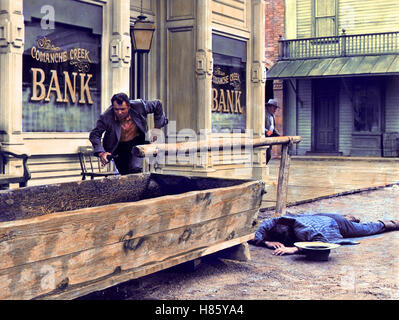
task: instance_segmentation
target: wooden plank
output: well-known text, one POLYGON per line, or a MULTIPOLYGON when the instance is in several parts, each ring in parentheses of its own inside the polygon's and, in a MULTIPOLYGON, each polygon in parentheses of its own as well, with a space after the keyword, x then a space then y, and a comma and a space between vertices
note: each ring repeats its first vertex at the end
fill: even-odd
POLYGON ((234 2, 236 3, 230 2, 232 1, 226 2, 214 0, 211 4, 211 9, 213 16, 213 20, 229 25, 233 25, 243 27, 245 27, 246 18, 245 13, 246 15, 246 8, 244 3, 234 2))
POLYGON ((275 216, 280 216, 285 214, 286 208, 288 188, 289 169, 290 165, 291 158, 289 153, 290 145, 291 144, 287 144, 282 146, 279 173, 278 180, 277 192, 277 196, 276 211, 275 216))
POLYGON ((219 251, 244 243, 254 238, 254 233, 252 233, 247 235, 226 241, 219 242, 205 248, 201 248, 186 252, 176 256, 169 257, 163 261, 155 262, 139 267, 114 273, 112 276, 106 277, 97 280, 93 282, 88 282, 81 285, 69 286, 65 291, 59 290, 40 297, 41 300, 47 299, 58 300, 73 299, 90 293, 95 291, 102 290, 122 282, 137 278, 166 269, 184 262, 190 261, 213 253, 219 251))
POLYGON ((78 162, 61 162, 59 163, 50 163, 47 165, 43 165, 35 164, 33 165, 29 163, 29 167, 30 171, 35 172, 48 172, 66 170, 80 170, 80 163, 78 162))
POLYGON ((43 171, 33 171, 31 172, 32 176, 32 178, 37 179, 41 178, 40 179, 52 177, 62 177, 74 175, 75 176, 80 176, 81 170, 77 168, 75 169, 77 170, 71 170, 66 168, 65 170, 61 170, 43 171))
POLYGON ((77 154, 72 154, 74 155, 60 155, 56 157, 54 156, 42 157, 44 156, 33 156, 29 158, 28 162, 29 166, 45 166, 49 164, 59 164, 61 165, 65 163, 75 163, 79 164, 79 159, 77 154))
POLYGON ((0 223, 0 270, 24 264, 47 259, 110 244, 117 243, 123 238, 131 240, 170 229, 179 228, 204 221, 215 219, 228 215, 259 208, 262 197, 262 183, 249 182, 241 185, 231 187, 200 191, 194 191, 183 194, 144 200, 138 202, 113 204, 99 207, 82 209, 74 211, 55 213, 28 219, 0 223))
POLYGON ((30 299, 53 293, 71 286, 81 285, 87 282, 101 280, 105 277, 110 277, 119 272, 146 265, 164 261, 171 257, 181 255, 193 250, 207 247, 219 242, 229 240, 251 234, 255 231, 256 224, 254 222, 258 209, 227 216, 191 225, 187 225, 162 232, 144 236, 136 239, 121 239, 116 243, 98 247, 32 263, 24 264, 14 267, 0 270, 0 299, 30 299))
POLYGON ((233 148, 232 150, 240 148, 252 147, 254 148, 272 145, 285 144, 290 142, 294 143, 298 143, 303 139, 299 136, 283 136, 279 137, 257 138, 254 139, 244 138, 233 138, 228 141, 225 139, 213 139, 209 141, 200 141, 175 143, 161 144, 153 143, 155 144, 140 145, 136 146, 136 154, 141 157, 149 157, 154 156, 162 152, 166 154, 171 154, 176 155, 188 153, 192 153, 204 151, 209 152, 213 152, 219 150, 223 150, 224 147, 233 148))
POLYGON ((35 179, 34 177, 28 181, 28 186, 36 186, 45 184, 64 183, 76 181, 81 179, 82 175, 81 177, 80 173, 77 175, 66 176, 60 177, 51 177, 49 176, 44 179, 35 179))

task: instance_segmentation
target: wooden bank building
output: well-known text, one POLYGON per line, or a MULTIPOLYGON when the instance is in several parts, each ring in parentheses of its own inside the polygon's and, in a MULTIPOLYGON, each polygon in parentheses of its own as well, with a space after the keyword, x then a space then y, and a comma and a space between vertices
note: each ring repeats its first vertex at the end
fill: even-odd
MULTIPOLYGON (((99 115, 109 106, 112 95, 124 91, 132 98, 161 99, 170 124, 163 130, 167 141, 177 142, 200 138, 204 139, 241 137, 247 135, 262 137, 263 129, 266 71, 264 58, 265 44, 265 4, 263 0, 11 0, 2 0, 0 4, 0 137, 1 149, 29 155, 28 164, 32 176, 27 185, 34 185, 79 180, 81 171, 78 156, 79 149, 89 145, 88 134, 95 125, 99 115), (153 28, 149 51, 138 50, 140 43, 134 41, 134 33, 153 28)), ((222 161, 218 151, 192 161, 168 162, 158 166, 158 171, 163 173, 204 176, 240 176, 262 178, 268 173, 265 163, 265 148, 250 153, 244 151, 222 161), (248 157, 251 157, 252 166, 247 167, 248 157)), ((19 161, 10 161, 3 165, 5 172, 22 171, 19 161)))

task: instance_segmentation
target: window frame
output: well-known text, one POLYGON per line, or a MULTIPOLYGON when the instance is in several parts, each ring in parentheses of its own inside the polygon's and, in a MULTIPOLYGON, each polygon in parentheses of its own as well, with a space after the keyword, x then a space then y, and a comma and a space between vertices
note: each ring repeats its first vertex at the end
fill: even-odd
POLYGON ((362 135, 378 135, 382 134, 385 130, 385 93, 384 86, 385 88, 385 83, 384 79, 374 80, 368 77, 365 78, 355 79, 354 78, 352 86, 352 106, 353 110, 352 119, 352 130, 353 134, 362 135), (357 99, 357 87, 367 88, 364 90, 369 94, 371 94, 373 88, 378 91, 378 109, 376 113, 378 116, 378 130, 356 130, 355 123, 355 111, 357 99))
MULTIPOLYGON (((214 76, 216 68, 220 65, 220 66, 228 68, 238 68, 242 74, 240 78, 240 83, 243 84, 244 89, 241 91, 243 95, 242 100, 244 102, 243 106, 244 112, 240 115, 244 119, 236 120, 235 125, 239 122, 245 122, 241 128, 232 128, 229 133, 226 129, 228 128, 221 128, 221 130, 217 130, 217 126, 224 122, 213 114, 222 114, 223 118, 228 117, 229 113, 211 112, 211 130, 213 134, 233 134, 238 132, 243 133, 247 130, 248 126, 248 68, 249 64, 248 59, 248 40, 232 37, 229 35, 221 34, 217 32, 212 32, 212 48, 213 70, 212 77, 214 76), (240 61, 241 66, 230 64, 218 63, 216 56, 223 59, 226 58, 230 58, 234 60, 240 61)), ((213 81, 212 82, 212 93, 214 88, 215 89, 213 81)))
MULTIPOLYGON (((101 23, 89 25, 75 25, 71 23, 71 21, 60 20, 58 15, 54 22, 58 25, 54 28, 61 27, 71 26, 84 29, 92 29, 93 34, 96 34, 99 38, 99 56, 98 63, 100 71, 98 75, 102 75, 105 69, 103 60, 104 56, 104 50, 103 46, 104 40, 104 25, 106 5, 105 3, 95 3, 90 0, 73 0, 76 6, 85 5, 95 6, 99 11, 99 17, 101 14, 101 23)), ((49 129, 48 127, 43 130, 38 129, 30 130, 22 125, 22 134, 30 139, 40 139, 59 138, 63 139, 72 136, 79 139, 87 134, 90 130, 75 129, 67 130, 49 129)), ((41 8, 39 4, 34 4, 35 10, 27 10, 25 1, 23 1, 24 17, 24 27, 25 31, 24 38, 24 50, 27 50, 26 37, 26 24, 33 24, 42 18, 46 14, 35 8, 41 8)), ((98 115, 93 117, 93 123, 92 128, 95 124, 96 120, 102 111, 103 92, 104 84, 101 78, 95 78, 99 89, 99 96, 98 111, 93 111, 93 107, 90 112, 98 115)), ((25 70, 23 70, 22 77, 22 84, 21 89, 23 95, 24 93, 24 88, 29 82, 24 81, 24 74, 25 70)), ((24 106, 23 105, 21 117, 23 125, 24 110, 24 106)), ((60 88, 62 93, 65 93, 64 88, 61 83, 60 88)), ((81 107, 87 105, 78 103, 76 104, 81 107)), ((44 83, 47 91, 49 83, 44 83)), ((57 6, 55 2, 55 8, 57 12, 59 11, 57 6)), ((79 85, 77 85, 75 90, 79 91, 79 85)), ((59 73, 58 82, 61 78, 61 73, 59 73)), ((46 80, 48 80, 49 75, 46 75, 46 80)), ((22 98, 22 103, 25 103, 24 98, 22 98)), ((48 4, 44 0, 42 4, 48 4)), ((52 96, 50 101, 56 98, 52 96)), ((23 53, 22 58, 23 60, 25 53, 23 53)), ((80 81, 79 76, 76 82, 80 81)), ((57 66, 55 70, 59 71, 57 66)), ((25 68, 24 63, 22 68, 25 68)))
POLYGON ((339 5, 339 0, 330 0, 335 2, 335 15, 319 17, 316 17, 316 2, 319 0, 312 0, 312 36, 315 37, 325 37, 338 36, 339 34, 338 28, 339 10, 338 11, 339 5), (317 19, 321 19, 324 18, 334 18, 335 24, 334 31, 333 29, 334 34, 319 36, 321 35, 317 35, 317 31, 316 24, 317 19))

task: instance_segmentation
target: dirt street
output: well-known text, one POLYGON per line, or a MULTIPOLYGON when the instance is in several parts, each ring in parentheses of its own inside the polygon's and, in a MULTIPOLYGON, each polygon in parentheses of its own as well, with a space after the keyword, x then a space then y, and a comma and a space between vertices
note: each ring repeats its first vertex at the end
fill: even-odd
MULTIPOLYGON (((205 258, 195 271, 176 267, 113 287, 103 291, 86 296, 85 299, 198 299, 227 299, 231 300, 246 299, 279 300, 286 299, 291 300, 314 299, 322 300, 351 299, 359 300, 366 299, 380 299, 384 300, 399 299, 399 231, 382 234, 360 239, 360 245, 343 246, 332 250, 328 261, 318 262, 306 260, 303 255, 281 256, 273 256, 271 250, 250 245, 251 261, 241 262, 224 259, 216 259, 212 256, 205 258)), ((380 219, 399 219, 399 185, 391 187, 323 200, 288 208, 289 212, 295 213, 306 212, 332 212, 357 215, 362 221, 374 221, 380 219)), ((260 219, 270 215, 269 211, 260 214, 260 219)))

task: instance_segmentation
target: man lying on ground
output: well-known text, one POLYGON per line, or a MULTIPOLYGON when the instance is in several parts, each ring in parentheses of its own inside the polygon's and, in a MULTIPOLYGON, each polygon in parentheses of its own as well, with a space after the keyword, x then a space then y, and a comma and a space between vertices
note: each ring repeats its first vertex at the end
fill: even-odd
POLYGON ((360 220, 352 216, 343 216, 339 214, 327 213, 320 213, 314 214, 305 213, 301 214, 287 214, 283 216, 264 220, 256 231, 254 240, 248 243, 260 246, 264 246, 274 250, 273 255, 280 255, 299 253, 300 249, 294 246, 294 242, 313 241, 317 241, 341 244, 354 244, 354 242, 343 239, 348 238, 367 236, 395 230, 399 230, 399 220, 395 220, 360 223, 360 220))

